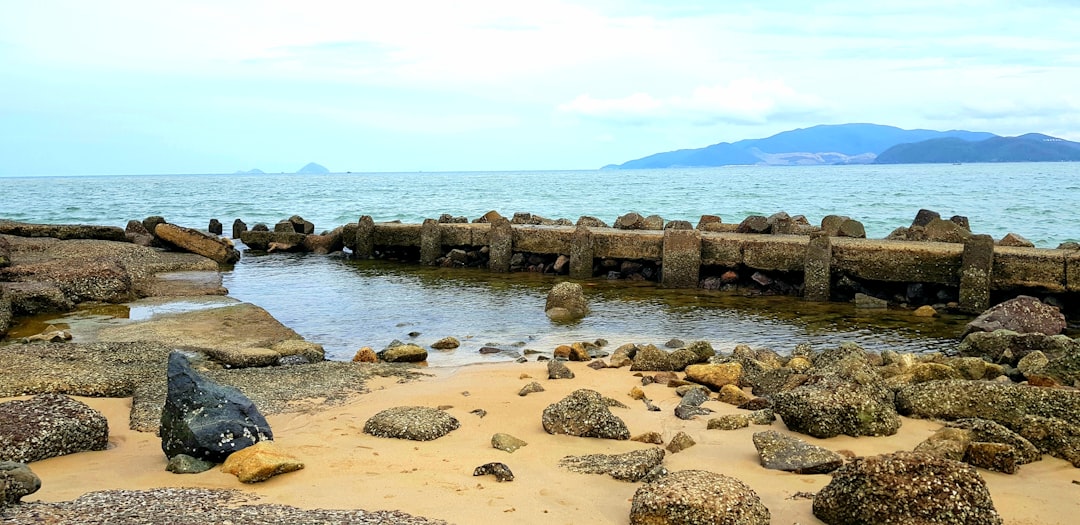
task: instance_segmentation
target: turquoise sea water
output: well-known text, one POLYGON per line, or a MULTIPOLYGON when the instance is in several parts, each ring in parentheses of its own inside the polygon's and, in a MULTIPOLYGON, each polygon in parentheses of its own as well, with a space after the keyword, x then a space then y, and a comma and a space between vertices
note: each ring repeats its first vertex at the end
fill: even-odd
MULTIPOLYGON (((1080 163, 775 167, 740 167, 623 171, 435 173, 366 173, 315 175, 170 175, 0 178, 0 218, 41 223, 82 223, 124 226, 128 220, 159 214, 175 224, 205 228, 210 218, 220 219, 228 235, 233 219, 271 224, 298 213, 324 231, 370 214, 377 221, 419 222, 446 213, 474 218, 494 209, 506 216, 525 211, 553 218, 592 215, 610 223, 628 211, 696 222, 700 214, 719 214, 725 222, 738 222, 750 214, 800 213, 816 224, 825 214, 843 214, 864 222, 869 237, 883 237, 896 227, 908 225, 920 208, 969 217, 973 231, 999 237, 1015 231, 1044 248, 1080 238, 1073 209, 1080 198, 1080 163)), ((556 325, 542 315, 544 296, 556 278, 536 275, 496 275, 481 271, 409 267, 373 261, 350 261, 344 258, 278 254, 246 257, 223 278, 232 296, 258 304, 310 340, 323 343, 332 358, 347 359, 362 345, 379 349, 395 339, 427 345, 448 334, 463 340, 463 347, 453 352, 433 352, 430 363, 436 366, 509 359, 528 348, 549 352, 557 343, 605 338, 615 344, 634 341, 661 344, 672 337, 709 340, 722 351, 740 342, 787 352, 800 342, 825 345, 851 340, 877 350, 928 351, 952 346, 964 319, 915 320, 903 312, 864 314, 845 304, 813 305, 790 298, 747 298, 695 290, 661 290, 650 284, 631 285, 600 280, 586 283, 594 313, 578 324, 556 325), (481 356, 478 348, 491 344, 508 352, 481 356)))

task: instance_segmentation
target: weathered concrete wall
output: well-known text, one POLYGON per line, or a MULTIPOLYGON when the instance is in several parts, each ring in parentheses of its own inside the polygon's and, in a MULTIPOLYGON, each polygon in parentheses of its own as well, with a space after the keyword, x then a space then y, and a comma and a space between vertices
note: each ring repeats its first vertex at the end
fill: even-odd
MULTIPOLYGON (((504 219, 493 223, 440 223, 429 221, 424 224, 374 223, 366 216, 348 230, 349 248, 362 257, 372 256, 375 246, 420 247, 421 259, 429 264, 447 247, 491 247, 489 266, 493 271, 508 271, 512 253, 526 253, 569 256, 570 276, 581 279, 592 277, 594 261, 602 258, 659 262, 665 286, 694 287, 703 267, 715 267, 805 273, 808 299, 827 300, 832 280, 843 275, 863 280, 902 283, 919 283, 963 287, 965 244, 954 243, 826 237, 813 247, 810 235, 769 235, 691 230, 660 231, 512 224, 504 219)), ((991 246, 983 238, 978 263, 964 294, 973 308, 992 290, 1035 289, 1049 293, 1080 292, 1080 251, 991 246)))

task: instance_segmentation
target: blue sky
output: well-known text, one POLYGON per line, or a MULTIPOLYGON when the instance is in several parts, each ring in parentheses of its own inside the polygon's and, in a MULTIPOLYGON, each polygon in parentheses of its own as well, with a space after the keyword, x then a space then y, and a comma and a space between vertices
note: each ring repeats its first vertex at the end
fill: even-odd
POLYGON ((868 122, 914 128, 979 130, 1010 136, 1034 131, 1080 141, 1080 4, 1070 1, 887 1, 836 2, 444 0, 235 1, 11 0, 0 3, 0 175, 182 173, 226 173, 254 168, 291 173, 312 160, 336 171, 418 171, 590 169, 663 151, 759 137, 811 125, 868 122))

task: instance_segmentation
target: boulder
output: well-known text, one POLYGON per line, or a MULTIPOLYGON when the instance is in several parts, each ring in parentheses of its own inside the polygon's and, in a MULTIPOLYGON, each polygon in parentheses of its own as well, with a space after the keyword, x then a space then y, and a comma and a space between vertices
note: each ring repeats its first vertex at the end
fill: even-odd
POLYGON ((593 454, 582 456, 565 456, 559 462, 559 466, 575 472, 591 474, 607 474, 620 481, 638 482, 646 478, 652 472, 661 465, 665 455, 664 449, 659 447, 652 447, 619 454, 593 454))
POLYGON ((959 462, 914 452, 898 452, 893 454, 858 458, 833 472, 832 481, 815 495, 812 509, 815 516, 830 525, 869 523, 877 525, 1001 525, 1002 521, 995 508, 985 483, 974 468, 959 462))
POLYGON ((672 473, 639 487, 633 496, 630 518, 630 525, 651 525, 660 524, 681 525, 714 524, 749 525, 769 525, 770 513, 753 490, 740 480, 720 474, 699 470, 683 470, 672 473))
POLYGON ((9 461, 0 461, 0 509, 6 506, 15 504, 20 502, 21 498, 37 491, 41 486, 41 480, 25 463, 9 461))
POLYGON ((580 226, 585 226, 591 228, 607 228, 608 226, 605 222, 595 217, 589 216, 581 216, 578 220, 575 225, 580 226))
POLYGON ((240 239, 244 232, 248 231, 247 223, 238 218, 234 220, 232 227, 232 233, 231 238, 236 239, 240 239))
POLYGON ((324 255, 336 252, 342 251, 345 246, 343 233, 344 227, 339 227, 327 233, 320 235, 311 234, 305 235, 301 244, 304 251, 316 254, 324 255))
POLYGON ((924 228, 925 240, 933 242, 962 243, 971 238, 972 233, 956 222, 949 220, 939 219, 932 219, 924 228))
POLYGON ((696 441, 686 433, 681 431, 672 437, 670 441, 665 448, 668 452, 677 453, 692 447, 696 445, 696 441))
POLYGON ((663 230, 665 222, 663 218, 659 216, 654 214, 655 215, 650 215, 644 218, 643 223, 643 229, 648 230, 663 230))
POLYGON ((573 379, 575 376, 573 372, 569 369, 563 361, 555 359, 548 362, 547 367, 549 379, 573 379))
POLYGON ((207 471, 213 468, 216 464, 211 462, 192 457, 185 454, 179 454, 170 458, 166 466, 166 471, 176 474, 195 474, 207 471))
POLYGON ((1068 461, 1076 468, 1080 468, 1080 424, 1075 423, 1076 419, 1063 419, 1030 415, 1025 415, 1009 424, 1015 432, 1030 442, 1040 450, 1058 458, 1068 461))
POLYGON ((304 468, 304 464, 296 457, 286 452, 272 441, 261 441, 229 455, 222 466, 222 471, 237 476, 238 480, 244 483, 252 483, 261 482, 280 474, 296 471, 304 468))
POLYGON ((743 367, 741 363, 737 362, 729 362, 731 363, 711 364, 696 364, 685 367, 686 380, 706 386, 712 390, 717 391, 726 385, 739 385, 743 378, 743 367))
POLYGON ((223 265, 231 265, 240 260, 240 253, 228 242, 191 228, 187 228, 165 223, 157 224, 153 232, 157 238, 183 250, 207 257, 223 265))
POLYGON ((408 344, 400 344, 388 347, 376 354, 381 361, 392 363, 413 363, 426 361, 429 353, 424 349, 416 345, 408 344))
POLYGON ((996 330, 992 332, 973 332, 967 335, 957 347, 957 352, 964 357, 982 358, 994 363, 1001 363, 1015 366, 1024 356, 1034 351, 1040 351, 1052 360, 1080 352, 1080 341, 1074 340, 1064 335, 1049 336, 1039 333, 1020 334, 1011 330, 996 330))
POLYGON ((645 218, 635 212, 630 212, 617 218, 613 227, 617 229, 632 230, 641 230, 646 229, 645 218))
POLYGON ((796 437, 770 430, 756 433, 751 437, 759 455, 761 465, 768 469, 778 470, 803 474, 822 474, 834 471, 844 463, 844 457, 837 453, 819 446, 812 445, 796 437))
POLYGON ((353 362, 368 363, 376 363, 378 360, 378 356, 371 347, 361 347, 356 353, 352 359, 353 362))
POLYGON ((892 401, 891 392, 881 384, 865 384, 835 375, 812 375, 798 387, 777 393, 773 396, 774 410, 783 420, 789 429, 819 438, 827 438, 842 434, 852 436, 878 436, 895 434, 901 423, 892 401))
POLYGON ((940 214, 934 211, 926 209, 920 209, 917 213, 910 226, 911 228, 927 226, 931 221, 941 218, 940 214))
POLYGON ((286 221, 291 224, 294 232, 308 235, 314 234, 315 229, 314 224, 304 219, 298 215, 293 215, 286 221))
POLYGON ((460 344, 459 340, 453 337, 449 336, 441 339, 432 344, 431 347, 432 349, 441 350, 449 350, 458 348, 460 344))
POLYGON ((125 236, 128 241, 141 246, 153 246, 156 240, 154 236, 144 227, 141 221, 131 220, 127 224, 125 230, 125 236))
POLYGON ((10 243, 3 237, 5 236, 0 235, 0 269, 11 265, 11 254, 10 243))
POLYGON ((379 437, 403 439, 418 441, 430 441, 443 436, 454 430, 458 429, 460 425, 459 421, 445 411, 434 408, 419 406, 402 406, 383 410, 368 419, 364 426, 363 431, 368 434, 379 437))
POLYGON ((1044 303, 1034 297, 1022 295, 998 304, 987 310, 967 324, 961 337, 974 332, 991 332, 1002 329, 1009 330, 1019 333, 1039 333, 1050 336, 1060 334, 1066 326, 1065 316, 1060 312, 1059 308, 1044 303))
POLYGON ((0 461, 27 463, 84 451, 105 450, 108 444, 109 430, 107 420, 102 414, 81 402, 61 394, 40 394, 26 400, 16 400, 0 403, 0 461))
POLYGON ((497 433, 492 436, 491 441, 492 447, 496 449, 511 453, 524 446, 529 445, 525 441, 508 434, 502 433, 497 433))
POLYGON ((1067 421, 1080 421, 1080 391, 1043 388, 1004 382, 950 380, 946 381, 934 381, 910 385, 900 388, 896 393, 895 403, 898 411, 903 415, 922 418, 951 420, 969 418, 987 419, 1011 427, 1013 423, 1028 415, 1055 418, 1067 421))
POLYGON ((638 346, 633 358, 630 371, 673 371, 674 367, 671 361, 669 353, 650 344, 639 347, 638 346))
POLYGON ((1009 233, 996 243, 997 245, 1011 247, 1022 247, 1033 248, 1036 246, 1030 241, 1019 234, 1009 233))
POLYGON ((127 242, 124 230, 118 227, 112 226, 84 225, 42 224, 33 224, 4 220, 0 220, 0 235, 12 235, 24 237, 49 237, 61 240, 83 239, 94 240, 105 240, 127 242))
POLYGON ((709 419, 707 425, 707 430, 735 430, 748 427, 750 424, 750 418, 745 414, 727 414, 718 417, 709 419))
POLYGON ((251 400, 236 388, 215 382, 195 371, 186 357, 181 352, 171 352, 168 362, 168 391, 162 412, 159 432, 162 440, 162 449, 167 457, 183 454, 217 463, 223 462, 229 454, 264 440, 273 440, 273 435, 269 425, 251 400))
POLYGON ((241 241, 246 245, 249 250, 273 252, 283 252, 296 251, 303 249, 305 236, 301 234, 290 231, 282 232, 272 232, 253 228, 253 230, 242 232, 240 236, 241 241))
POLYGON ((573 320, 585 317, 588 313, 588 304, 580 284, 564 281, 555 285, 548 293, 545 306, 545 313, 550 319, 558 321, 573 320))
POLYGON ((220 221, 215 218, 209 220, 207 232, 211 234, 219 236, 223 234, 223 227, 220 221))
POLYGON ((547 407, 542 413, 542 426, 550 434, 563 434, 580 437, 593 437, 607 439, 625 440, 631 437, 626 425, 620 418, 611 413, 607 402, 597 391, 583 389, 578 389, 560 401, 547 407))
POLYGON ((13 311, 11 301, 7 295, 4 287, 0 286, 0 340, 5 335, 12 325, 13 315, 13 311))
POLYGON ((770 224, 767 217, 758 215, 746 217, 738 226, 735 231, 738 233, 749 233, 762 234, 769 233, 770 224))

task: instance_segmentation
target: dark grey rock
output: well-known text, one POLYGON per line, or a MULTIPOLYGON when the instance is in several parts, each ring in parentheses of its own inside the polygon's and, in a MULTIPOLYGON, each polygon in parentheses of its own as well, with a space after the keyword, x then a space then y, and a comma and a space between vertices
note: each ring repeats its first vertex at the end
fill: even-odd
POLYGON ((856 459, 833 472, 832 481, 816 494, 813 503, 813 514, 829 525, 868 523, 878 525, 1001 525, 1002 521, 994 506, 984 481, 973 467, 959 462, 914 452, 897 453, 856 459))
POLYGON ((179 454, 170 458, 166 467, 166 471, 178 474, 195 474, 207 471, 214 467, 216 463, 200 459, 184 454, 179 454))
POLYGON ((768 469, 778 470, 803 474, 822 474, 834 471, 842 465, 844 461, 843 456, 837 453, 819 446, 812 445, 796 437, 786 435, 776 431, 769 430, 755 433, 752 438, 759 455, 761 465, 768 469))
POLYGON ((573 372, 569 369, 563 361, 555 359, 557 360, 550 360, 547 366, 549 379, 573 379, 575 376, 573 372))
POLYGON ((61 394, 40 394, 26 400, 17 400, 0 403, 0 461, 27 463, 84 451, 104 450, 108 444, 109 429, 107 420, 102 414, 81 402, 61 394))
POLYGON ((41 486, 41 480, 24 462, 0 461, 0 508, 20 502, 21 498, 37 491, 41 486))
POLYGON ((444 411, 434 408, 418 406, 402 406, 383 410, 368 419, 364 426, 363 432, 379 437, 405 439, 417 441, 429 441, 441 437, 458 428, 460 424, 458 420, 444 411))
POLYGON ((635 492, 630 513, 630 525, 678 524, 689 525, 725 524, 740 525, 769 525, 770 513, 752 489, 738 479, 711 472, 698 470, 685 470, 673 472, 655 481, 645 484, 635 492))
POLYGON ((993 421, 975 418, 963 419, 948 423, 948 427, 968 430, 972 431, 972 440, 978 442, 986 442, 1002 444, 1013 448, 1016 452, 1016 460, 1018 464, 1024 464, 1039 461, 1041 457, 1041 453, 1038 447, 1017 433, 1002 425, 993 421))
POLYGON ((607 474, 618 480, 633 482, 637 482, 647 477, 652 470, 661 464, 666 454, 663 448, 653 447, 615 455, 601 454, 594 454, 582 456, 568 456, 561 459, 558 465, 575 472, 593 474, 607 474))
POLYGON ((1014 366, 1027 354, 1037 350, 1042 352, 1052 360, 1063 357, 1080 354, 1080 342, 1063 335, 1048 336, 1040 333, 1021 334, 1014 331, 1001 329, 990 332, 975 332, 968 334, 958 346, 956 351, 962 356, 983 358, 995 363, 1009 364, 1014 366))
POLYGON ((842 434, 852 436, 875 436, 895 434, 900 426, 900 420, 893 403, 890 391, 880 386, 862 384, 831 375, 813 376, 806 382, 792 390, 776 393, 773 398, 775 413, 781 417, 789 429, 820 438, 827 438, 842 434))
POLYGON ((494 475, 498 482, 510 482, 514 480, 514 475, 507 465, 499 462, 492 462, 480 466, 475 469, 474 470, 473 476, 494 475))
POLYGON ((187 358, 180 351, 169 354, 168 369, 168 390, 161 416, 160 434, 162 441, 162 449, 167 457, 183 454, 218 463, 224 462, 228 455, 260 441, 273 439, 273 434, 268 423, 251 400, 234 387, 220 384, 201 375, 192 368, 187 358))
POLYGON ((550 434, 563 434, 581 437, 591 437, 622 440, 629 439, 630 435, 625 423, 619 418, 611 413, 607 402, 598 392, 586 389, 579 389, 557 403, 550 405, 542 412, 542 427, 550 434))

